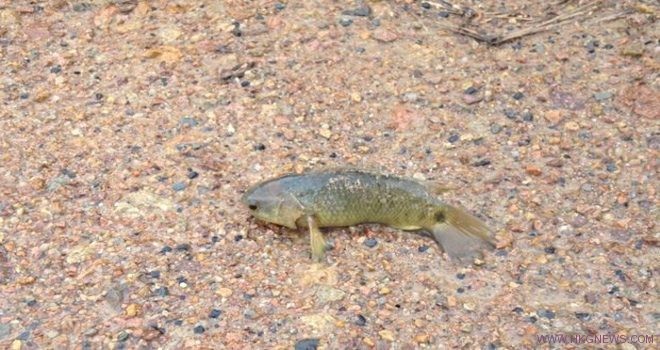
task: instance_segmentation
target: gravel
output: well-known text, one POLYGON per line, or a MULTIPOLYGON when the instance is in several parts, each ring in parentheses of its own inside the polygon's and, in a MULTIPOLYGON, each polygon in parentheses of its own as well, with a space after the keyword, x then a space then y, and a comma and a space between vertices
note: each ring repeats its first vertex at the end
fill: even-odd
POLYGON ((346 27, 351 26, 349 25, 353 24, 353 19, 346 17, 342 17, 341 19, 340 17, 339 23, 341 26, 346 27))
POLYGON ((363 243, 366 247, 371 248, 375 247, 378 243, 377 239, 373 238, 369 238, 365 239, 364 243, 363 243))
POLYGON ((285 2, 149 1, 5 1, 0 8, 0 159, 0 348, 201 348, 291 348, 307 346, 329 349, 538 348, 538 334, 656 334, 658 316, 655 267, 660 265, 657 243, 657 162, 660 140, 654 9, 647 2, 607 0, 549 31, 493 46, 447 31, 447 26, 465 27, 479 33, 511 33, 575 8, 577 2, 451 1, 453 7, 430 1, 285 2), (323 229, 332 246, 323 265, 311 263, 307 231, 259 223, 238 200, 250 185, 281 174, 340 167, 360 167, 423 180, 430 186, 451 188, 437 196, 482 218, 492 228, 497 250, 485 253, 479 264, 465 266, 451 260, 427 235, 374 225, 323 229))
POLYGON ((466 89, 465 89, 464 93, 469 95, 473 95, 477 93, 479 90, 476 88, 472 86, 471 86, 466 89))
POLYGON ((355 324, 362 327, 363 325, 364 327, 367 323, 367 319, 362 315, 358 314, 356 317, 355 324))
POLYGON ((173 184, 172 185, 172 189, 175 191, 183 191, 187 186, 188 185, 184 182, 177 182, 173 184))
POLYGON ((296 350, 315 350, 318 348, 319 344, 319 339, 309 338, 311 339, 303 339, 296 342, 294 348, 296 350))
POLYGON ((218 309, 213 309, 209 314, 209 318, 215 319, 219 318, 222 313, 222 311, 218 309))

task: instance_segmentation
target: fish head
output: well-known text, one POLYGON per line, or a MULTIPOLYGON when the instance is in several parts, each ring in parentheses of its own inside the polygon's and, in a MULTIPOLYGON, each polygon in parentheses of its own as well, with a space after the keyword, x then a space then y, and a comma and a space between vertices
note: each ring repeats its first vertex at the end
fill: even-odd
POLYGON ((277 182, 266 182, 255 186, 251 188, 242 196, 241 201, 249 210, 253 216, 259 220, 280 225, 294 229, 297 227, 296 222, 303 214, 303 209, 297 199, 280 184, 277 182))

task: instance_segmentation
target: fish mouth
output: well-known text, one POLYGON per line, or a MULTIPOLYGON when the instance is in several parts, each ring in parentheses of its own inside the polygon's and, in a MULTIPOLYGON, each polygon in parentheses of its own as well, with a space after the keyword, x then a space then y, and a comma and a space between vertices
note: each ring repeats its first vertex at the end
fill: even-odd
POLYGON ((250 193, 246 191, 246 192, 242 194, 240 198, 240 202, 244 205, 247 205, 247 198, 249 194, 250 193))
POLYGON ((246 191, 241 197, 240 202, 246 207, 254 214, 257 208, 257 202, 258 201, 253 198, 253 193, 255 189, 256 188, 251 188, 246 191))
POLYGON ((255 190, 255 187, 251 187, 247 189, 246 189, 244 193, 241 195, 240 202, 246 206, 248 206, 249 202, 250 202, 249 199, 255 190))

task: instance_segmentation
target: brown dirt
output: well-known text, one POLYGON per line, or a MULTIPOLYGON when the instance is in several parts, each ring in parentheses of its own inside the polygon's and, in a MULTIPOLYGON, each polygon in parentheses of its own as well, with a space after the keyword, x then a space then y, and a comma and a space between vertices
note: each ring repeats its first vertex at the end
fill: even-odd
MULTIPOLYGON (((352 2, 301 1, 282 4, 272 1, 0 1, 0 348, 286 348, 318 345, 325 348, 529 348, 538 346, 537 334, 652 335, 659 329, 657 208, 660 92, 658 84, 658 8, 654 1, 609 1, 551 30, 493 47, 446 30, 446 23, 488 33, 513 31, 582 5, 587 1, 534 2, 458 1, 448 10, 440 2, 368 1, 370 12, 352 2), (327 230, 333 246, 327 265, 311 265, 306 236, 289 230, 255 223, 237 201, 248 185, 280 173, 335 166, 355 166, 431 180, 455 189, 445 199, 479 214, 498 231, 499 249, 487 256, 485 265, 465 268, 450 262, 429 239, 377 226, 327 230), (367 236, 378 241, 372 249, 363 244, 367 236)), ((650 346, 629 341, 619 346, 630 349, 650 346)))

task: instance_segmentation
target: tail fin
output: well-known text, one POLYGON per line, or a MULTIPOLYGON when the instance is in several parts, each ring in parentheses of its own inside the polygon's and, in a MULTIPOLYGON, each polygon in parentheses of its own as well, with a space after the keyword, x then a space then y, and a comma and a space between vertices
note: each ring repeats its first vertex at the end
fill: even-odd
POLYGON ((433 226, 431 231, 437 243, 441 245, 444 250, 451 258, 459 260, 462 263, 472 263, 475 258, 482 258, 481 250, 494 248, 494 242, 490 236, 491 230, 479 219, 462 209, 447 205, 446 204, 438 215, 438 222, 433 226))

